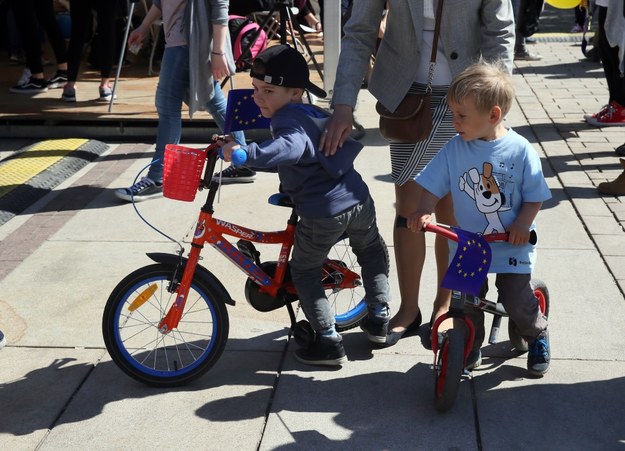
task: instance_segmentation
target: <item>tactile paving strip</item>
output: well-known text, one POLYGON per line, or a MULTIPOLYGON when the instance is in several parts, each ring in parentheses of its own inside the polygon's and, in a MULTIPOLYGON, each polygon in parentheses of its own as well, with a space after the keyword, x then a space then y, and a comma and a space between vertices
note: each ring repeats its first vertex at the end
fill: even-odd
POLYGON ((43 141, 18 152, 0 163, 0 225, 4 224, 13 217, 41 198, 64 180, 95 159, 107 149, 108 145, 98 141, 83 139, 59 139, 43 141))

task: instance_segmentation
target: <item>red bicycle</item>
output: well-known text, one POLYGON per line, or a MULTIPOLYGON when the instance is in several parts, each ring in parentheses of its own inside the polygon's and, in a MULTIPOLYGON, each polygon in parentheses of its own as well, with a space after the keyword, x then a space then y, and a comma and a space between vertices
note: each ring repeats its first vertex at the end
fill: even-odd
MULTIPOLYGON (((434 397, 436 410, 447 411, 454 405, 462 377, 465 373, 466 362, 474 344, 475 328, 470 318, 465 315, 469 309, 478 309, 494 315, 488 342, 492 345, 496 343, 503 316, 508 318, 508 334, 512 346, 519 351, 528 352, 528 343, 520 333, 514 321, 510 319, 502 304, 464 292, 457 290, 452 290, 451 304, 449 311, 436 319, 432 325, 431 334, 432 350, 434 354, 434 361, 433 368, 435 375, 434 397), (442 322, 450 320, 451 327, 439 332, 442 322)), ((540 280, 532 279, 531 284, 540 309, 544 316, 548 317, 550 299, 546 284, 540 280)), ((458 234, 449 226, 429 223, 425 226, 424 230, 438 234, 458 243, 458 234)), ((498 233, 481 236, 488 242, 508 241, 508 233, 498 233)), ((530 237, 530 243, 535 244, 537 239, 536 234, 533 230, 530 237)), ((406 227, 406 218, 399 218, 397 224, 406 227)))
MULTIPOLYGON (((207 200, 201 208, 187 258, 182 248, 178 254, 152 253, 146 255, 157 263, 137 269, 127 276, 112 291, 104 308, 102 327, 106 347, 114 362, 129 376, 146 384, 156 386, 176 386, 186 384, 208 371, 220 357, 225 347, 229 331, 229 320, 226 305, 234 306, 235 302, 219 279, 199 262, 203 246, 208 243, 248 276, 244 290, 247 301, 258 311, 267 312, 283 307, 287 308, 296 338, 305 339, 310 331, 305 321, 297 322, 292 303, 299 298, 290 277, 288 263, 298 221, 294 206, 285 195, 272 195, 269 200, 270 204, 292 208, 285 230, 261 232, 214 217, 214 201, 220 184, 211 180, 218 156, 217 138, 204 150, 172 146, 166 150, 164 196, 181 200, 193 200, 198 189, 208 188, 207 200), (280 244, 280 252, 276 260, 261 262, 260 255, 253 243, 280 244), (181 174, 168 178, 168 158, 172 155, 186 155, 192 161, 180 164, 181 174), (235 247, 225 236, 240 238, 235 247), (202 179, 201 174, 206 158, 207 163, 202 179), (183 174, 191 168, 194 175, 183 174)), ((355 327, 367 313, 359 267, 345 236, 336 243, 324 265, 320 277, 335 314, 337 331, 342 331, 355 327)))

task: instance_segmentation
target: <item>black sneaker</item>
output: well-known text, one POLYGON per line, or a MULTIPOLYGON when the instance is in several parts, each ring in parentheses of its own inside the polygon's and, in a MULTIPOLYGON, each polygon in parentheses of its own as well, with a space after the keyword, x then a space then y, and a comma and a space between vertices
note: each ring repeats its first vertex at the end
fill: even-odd
POLYGON ((533 342, 529 344, 527 364, 528 371, 534 375, 538 376, 542 376, 548 371, 550 360, 550 349, 548 333, 545 331, 533 342))
POLYGON ((115 195, 119 198, 126 201, 133 202, 131 201, 137 202, 156 197, 160 197, 163 195, 162 190, 162 183, 159 184, 147 177, 143 177, 139 182, 128 188, 123 188, 115 190, 115 195))
MULTIPOLYGON (((246 167, 242 166, 236 166, 232 165, 221 172, 221 184, 236 183, 250 183, 254 181, 256 177, 256 172, 246 167)), ((220 173, 214 173, 212 180, 218 182, 220 173)))
POLYGON ((6 344, 6 339, 4 334, 1 330, 0 333, 0 349, 4 347, 6 344))
POLYGON ((51 78, 47 80, 47 86, 49 89, 53 89, 62 87, 66 84, 68 80, 67 75, 67 71, 58 70, 51 78))
POLYGON ((19 84, 10 88, 10 92, 14 93, 25 94, 35 94, 45 92, 49 89, 45 79, 37 79, 30 77, 28 81, 20 85, 19 84))
POLYGON ((360 327, 366 334, 370 342, 383 345, 387 345, 388 323, 389 325, 390 316, 383 318, 376 317, 369 314, 360 322, 360 327))
POLYGON ((300 362, 309 365, 334 366, 340 366, 344 364, 348 361, 340 336, 337 341, 321 338, 317 334, 314 341, 310 346, 297 349, 294 356, 300 362))

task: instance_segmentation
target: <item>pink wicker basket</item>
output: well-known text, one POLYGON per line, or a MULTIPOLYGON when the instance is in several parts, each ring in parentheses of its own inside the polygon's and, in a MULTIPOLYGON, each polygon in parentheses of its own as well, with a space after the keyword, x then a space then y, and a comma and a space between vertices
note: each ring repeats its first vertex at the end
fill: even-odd
POLYGON ((204 149, 195 149, 173 144, 168 144, 165 149, 163 181, 163 193, 164 197, 176 200, 185 201, 193 201, 199 187, 199 183, 206 159, 206 153, 204 149))

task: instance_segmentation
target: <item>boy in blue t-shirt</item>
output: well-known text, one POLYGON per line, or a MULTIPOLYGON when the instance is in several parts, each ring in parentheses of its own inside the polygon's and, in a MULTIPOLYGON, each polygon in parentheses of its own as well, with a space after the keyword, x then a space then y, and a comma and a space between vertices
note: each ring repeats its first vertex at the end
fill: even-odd
MULTIPOLYGON (((457 133, 416 178, 417 183, 424 188, 419 209, 408 220, 408 228, 419 232, 431 219, 431 214, 437 201, 449 192, 452 196, 455 216, 461 229, 483 234, 509 232, 508 242, 491 243, 492 263, 489 272, 497 274, 498 298, 529 344, 528 370, 535 375, 542 375, 548 371, 550 353, 546 319, 541 312, 530 284, 531 275, 535 262, 535 246, 529 243, 530 231, 536 228, 534 220, 544 201, 549 199, 551 195, 543 175, 539 157, 529 142, 511 129, 506 129, 503 120, 514 100, 514 88, 510 75, 497 64, 481 62, 469 67, 455 78, 446 96, 457 133)), ((476 310, 470 314, 477 328, 474 347, 467 360, 467 368, 472 369, 481 363, 480 347, 485 337, 483 312, 476 310)), ((484 297, 488 289, 486 283, 481 293, 484 297)))
POLYGON ((340 152, 330 158, 318 151, 317 147, 329 114, 312 105, 302 103, 302 96, 306 88, 318 97, 325 97, 326 93, 310 82, 307 63, 298 51, 286 45, 271 46, 256 57, 251 70, 255 101, 264 117, 271 118, 272 139, 259 144, 253 143, 241 147, 235 142, 225 143, 221 150, 224 158, 229 161, 234 150, 240 148, 246 151, 248 165, 257 168, 277 168, 281 184, 281 191, 287 194, 293 202, 300 219, 297 226, 290 271, 303 310, 315 333, 314 343, 295 351, 296 359, 305 364, 339 366, 347 361, 341 338, 335 328, 335 319, 322 285, 322 268, 330 250, 343 234, 347 233, 352 248, 362 269, 362 275, 368 314, 361 325, 371 342, 385 345, 390 314, 388 303, 390 299, 387 252, 378 230, 373 200, 366 184, 353 166, 354 160, 363 146, 357 142, 348 138, 340 152))

